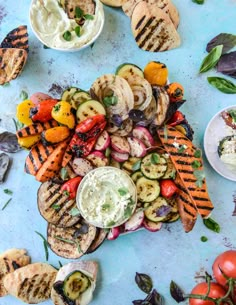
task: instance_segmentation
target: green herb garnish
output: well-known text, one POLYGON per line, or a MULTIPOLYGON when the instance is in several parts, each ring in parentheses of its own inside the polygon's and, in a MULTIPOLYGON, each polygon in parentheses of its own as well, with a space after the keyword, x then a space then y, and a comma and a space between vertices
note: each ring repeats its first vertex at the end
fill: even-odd
POLYGON ((26 91, 22 90, 20 94, 20 98, 21 100, 25 100, 28 99, 28 93, 26 91))
POLYGON ((60 267, 62 267, 64 265, 59 261, 58 260, 59 266, 60 267))
POLYGON ((65 33, 64 31, 63 38, 67 41, 71 41, 72 36, 70 31, 66 31, 65 33))
POLYGON ((220 33, 220 34, 213 38, 207 45, 206 49, 209 53, 215 46, 223 44, 223 49, 222 54, 226 53, 227 52, 235 46, 236 46, 236 35, 231 34, 227 33, 220 33))
POLYGON ((146 274, 136 272, 135 279, 135 281, 139 288, 144 292, 148 294, 149 293, 150 293, 153 287, 153 285, 152 280, 150 276, 146 274))
POLYGON ((180 154, 184 152, 186 149, 185 145, 181 145, 178 149, 178 153, 180 153, 180 154))
POLYGON ((47 262, 49 257, 48 247, 48 243, 44 236, 40 233, 36 231, 34 232, 37 234, 42 238, 45 252, 45 257, 47 262))
POLYGON ((231 117, 233 122, 236 123, 236 109, 232 109, 228 111, 228 112, 231 117))
POLYGON ((155 165, 160 163, 160 157, 157 153, 153 153, 151 156, 151 163, 155 165))
POLYGON ((210 85, 211 85, 220 91, 227 94, 236 94, 236 85, 232 82, 224 78, 218 77, 208 77, 207 79, 210 85))
POLYGON ((4 205, 2 208, 3 211, 11 201, 12 199, 11 197, 4 205))
POLYGON ((115 222, 113 221, 111 221, 105 225, 108 227, 111 227, 115 225, 115 222))
POLYGON ((203 222, 206 227, 211 230, 217 233, 221 232, 220 231, 220 227, 218 223, 214 220, 211 218, 206 218, 208 219, 203 219, 203 222))
POLYGON ((94 16, 89 14, 84 14, 83 17, 84 19, 89 20, 93 20, 94 18, 94 16))
POLYGON ((80 214, 80 213, 79 209, 76 208, 72 208, 70 212, 68 213, 73 217, 81 215, 80 214))
POLYGON ((61 206, 56 204, 54 204, 53 203, 52 208, 57 211, 61 209, 61 206))
POLYGON ((202 154, 201 155, 201 151, 202 150, 198 149, 194 152, 194 157, 199 158, 201 158, 202 154))
POLYGON ((55 239, 56 237, 56 239, 64 242, 70 244, 74 244, 77 243, 73 240, 65 239, 61 237, 57 236, 54 236, 55 239))
POLYGON ((65 190, 64 192, 63 190, 63 194, 68 197, 69 197, 70 194, 69 191, 65 190))
POLYGON ((3 85, 0 86, 5 87, 6 87, 10 85, 10 82, 8 82, 4 83, 3 85))
POLYGON ((192 168, 197 169, 200 167, 201 167, 201 162, 200 162, 196 160, 195 160, 191 163, 192 167, 192 168))
POLYGON ((204 0, 192 0, 192 2, 199 4, 204 4, 204 0))
POLYGON ((114 95, 112 96, 108 96, 103 99, 103 102, 106 107, 113 106, 117 104, 118 103, 118 99, 116 95, 115 97, 114 95))
POLYGON ((205 72, 209 70, 215 66, 219 60, 222 54, 223 46, 224 45, 219 45, 217 46, 211 50, 209 54, 205 57, 201 65, 200 70, 199 72, 201 73, 205 72))
POLYGON ((134 163, 132 167, 132 171, 136 171, 140 169, 141 165, 141 160, 138 160, 138 161, 134 163))
POLYGON ((75 14, 76 18, 82 18, 84 14, 83 10, 79 7, 77 6, 75 9, 75 14))
POLYGON ((4 193, 10 195, 14 194, 12 193, 14 192, 8 189, 4 189, 4 193))
POLYGON ((109 210, 111 206, 110 203, 104 203, 102 206, 102 210, 105 211, 109 210))
POLYGON ((106 148, 105 152, 105 156, 108 158, 110 156, 111 152, 111 148, 109 147, 107 148, 106 148))
POLYGON ((81 35, 81 28, 82 27, 78 26, 77 27, 76 26, 74 30, 76 34, 79 38, 81 35))
POLYGON ((208 241, 208 238, 206 236, 202 236, 201 239, 202 242, 204 242, 208 241))
POLYGON ((16 131, 21 130, 19 129, 23 128, 24 124, 13 118, 12 120, 13 120, 15 127, 16 131))
POLYGON ((203 170, 198 170, 196 169, 193 173, 197 180, 195 183, 197 187, 201 188, 203 184, 203 182, 205 178, 205 174, 203 170))
POLYGON ((58 104, 53 107, 53 111, 58 112, 60 110, 61 106, 62 105, 58 104))
POLYGON ((123 196, 127 194, 128 193, 128 189, 124 187, 120 188, 119 187, 118 191, 121 197, 122 196, 123 196))
POLYGON ((60 171, 60 175, 62 179, 62 180, 66 180, 68 176, 68 172, 66 168, 64 167, 62 167, 60 171))

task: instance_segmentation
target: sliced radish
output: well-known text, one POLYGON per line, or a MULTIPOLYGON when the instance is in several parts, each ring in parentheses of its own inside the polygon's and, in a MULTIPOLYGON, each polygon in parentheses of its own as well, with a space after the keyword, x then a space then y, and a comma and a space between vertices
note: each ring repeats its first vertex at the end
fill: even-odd
POLYGON ((138 139, 134 137, 128 137, 127 139, 130 145, 131 151, 130 150, 130 155, 133 157, 144 157, 146 154, 146 147, 143 142, 138 139))
POLYGON ((81 158, 75 158, 72 163, 72 166, 75 173, 80 176, 85 176, 88 172, 92 170, 93 168, 92 164, 88 160, 81 158))
POLYGON ((119 162, 123 162, 129 159, 129 154, 127 153, 123 154, 125 153, 120 153, 115 151, 111 151, 111 156, 115 161, 119 162))
POLYGON ((151 221, 146 218, 144 218, 143 223, 143 227, 149 231, 152 232, 156 232, 160 230, 162 226, 162 222, 155 222, 151 221))
POLYGON ((99 137, 95 145, 95 150, 100 151, 106 150, 106 148, 108 148, 110 144, 110 137, 107 131, 105 129, 99 137))
POLYGON ((144 143, 146 147, 150 147, 154 145, 154 139, 150 133, 147 128, 139 126, 138 126, 134 128, 132 132, 134 137, 138 139, 144 143))
POLYGON ((35 92, 37 93, 32 94, 29 99, 36 105, 44 100, 51 99, 52 99, 52 97, 44 93, 40 92, 35 92))
POLYGON ((112 136, 111 137, 111 145, 114 150, 120 153, 128 153, 129 155, 130 151, 130 146, 126 138, 124 137, 114 135, 112 136))
POLYGON ((106 158, 104 154, 102 152, 98 151, 93 151, 93 152, 89 154, 86 158, 88 160, 96 167, 98 167, 107 166, 109 162, 108 158, 106 158))
POLYGON ((144 212, 142 210, 138 210, 140 211, 135 212, 131 217, 124 225, 125 231, 134 231, 141 227, 144 219, 144 212))
POLYGON ((121 232, 119 225, 118 227, 111 228, 107 236, 107 239, 110 240, 114 240, 119 237, 119 236, 121 232))

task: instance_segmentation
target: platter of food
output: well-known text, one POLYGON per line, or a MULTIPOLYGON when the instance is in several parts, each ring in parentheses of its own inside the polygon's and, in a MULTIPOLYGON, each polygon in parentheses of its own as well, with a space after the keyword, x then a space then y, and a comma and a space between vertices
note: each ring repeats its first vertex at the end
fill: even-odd
POLYGON ((236 106, 229 106, 219 111, 210 121, 206 129, 204 137, 204 147, 207 158, 213 168, 221 175, 229 180, 236 181, 236 144, 235 140, 236 130, 235 126, 236 124, 235 116, 236 110, 236 106))

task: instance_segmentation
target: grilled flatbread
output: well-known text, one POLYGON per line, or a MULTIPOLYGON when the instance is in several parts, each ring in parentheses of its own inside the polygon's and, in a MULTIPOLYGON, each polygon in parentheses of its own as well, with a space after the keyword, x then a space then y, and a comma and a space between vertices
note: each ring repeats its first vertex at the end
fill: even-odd
POLYGON ((96 262, 92 261, 80 261, 78 262, 72 262, 68 264, 65 265, 59 269, 56 279, 51 292, 51 296, 52 300, 55 305, 68 305, 68 302, 66 302, 66 299, 62 289, 63 283, 66 277, 74 272, 78 272, 77 271, 81 272, 89 278, 90 284, 89 286, 74 302, 75 305, 86 305, 91 302, 93 296, 93 292, 95 288, 98 269, 98 265, 96 262))
POLYGON ((27 254, 27 251, 23 249, 11 249, 6 251, 0 255, 0 297, 1 297, 7 294, 7 292, 3 284, 3 280, 6 275, 10 273, 19 268, 29 264, 31 259, 27 254))
POLYGON ((27 59, 27 51, 23 49, 6 48, 2 48, 1 50, 0 48, 0 85, 2 85, 14 79, 20 75, 23 69, 27 59))
POLYGON ((22 301, 26 303, 32 304, 36 304, 44 301, 50 298, 50 295, 53 283, 56 277, 57 270, 50 265, 45 263, 33 263, 35 264, 30 264, 17 270, 12 273, 8 274, 4 279, 4 285, 8 293, 14 296, 22 301))
POLYGON ((48 180, 47 182, 42 183, 38 191, 38 206, 40 213, 48 222, 53 224, 59 227, 64 227, 64 228, 73 226, 74 224, 78 223, 81 218, 80 216, 72 216, 70 212, 71 212, 73 208, 76 208, 76 203, 75 199, 68 200, 68 196, 60 192, 61 185, 48 180))
POLYGON ((180 44, 180 37, 175 28, 168 14, 166 14, 163 10, 159 8, 155 5, 150 5, 144 1, 140 1, 135 7, 132 15, 131 24, 133 34, 135 38, 136 42, 141 49, 154 52, 163 51, 169 50, 178 47, 180 44))
POLYGON ((124 12, 127 16, 131 17, 133 13, 135 7, 139 2, 144 1, 149 4, 152 5, 153 5, 161 9, 166 13, 168 14, 174 25, 177 29, 179 22, 179 16, 178 12, 176 8, 171 1, 172 0, 127 0, 122 6, 122 8, 124 12))
POLYGON ((121 7, 122 5, 126 0, 100 0, 103 4, 113 7, 121 7))
POLYGON ((95 14, 96 4, 94 0, 65 0, 64 3, 63 7, 65 11, 70 19, 76 19, 76 8, 78 7, 82 10, 84 14, 94 15, 95 14))
POLYGON ((0 45, 0 48, 12 48, 23 49, 29 52, 28 37, 27 26, 25 25, 23 25, 16 28, 9 32, 0 45))
POLYGON ((50 247, 53 252, 62 257, 71 259, 75 259, 81 257, 89 248, 96 236, 97 230, 95 226, 85 223, 81 223, 69 228, 59 228, 52 224, 48 224, 47 235, 47 240, 50 247))

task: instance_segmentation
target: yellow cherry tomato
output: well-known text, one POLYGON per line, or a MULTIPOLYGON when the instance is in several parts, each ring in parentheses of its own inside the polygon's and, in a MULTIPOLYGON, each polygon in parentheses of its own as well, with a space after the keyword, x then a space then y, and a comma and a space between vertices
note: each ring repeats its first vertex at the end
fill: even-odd
POLYGON ((24 101, 17 105, 16 116, 19 122, 23 123, 25 125, 29 125, 33 123, 30 117, 30 109, 34 107, 35 106, 33 102, 30 100, 24 100, 24 101))

